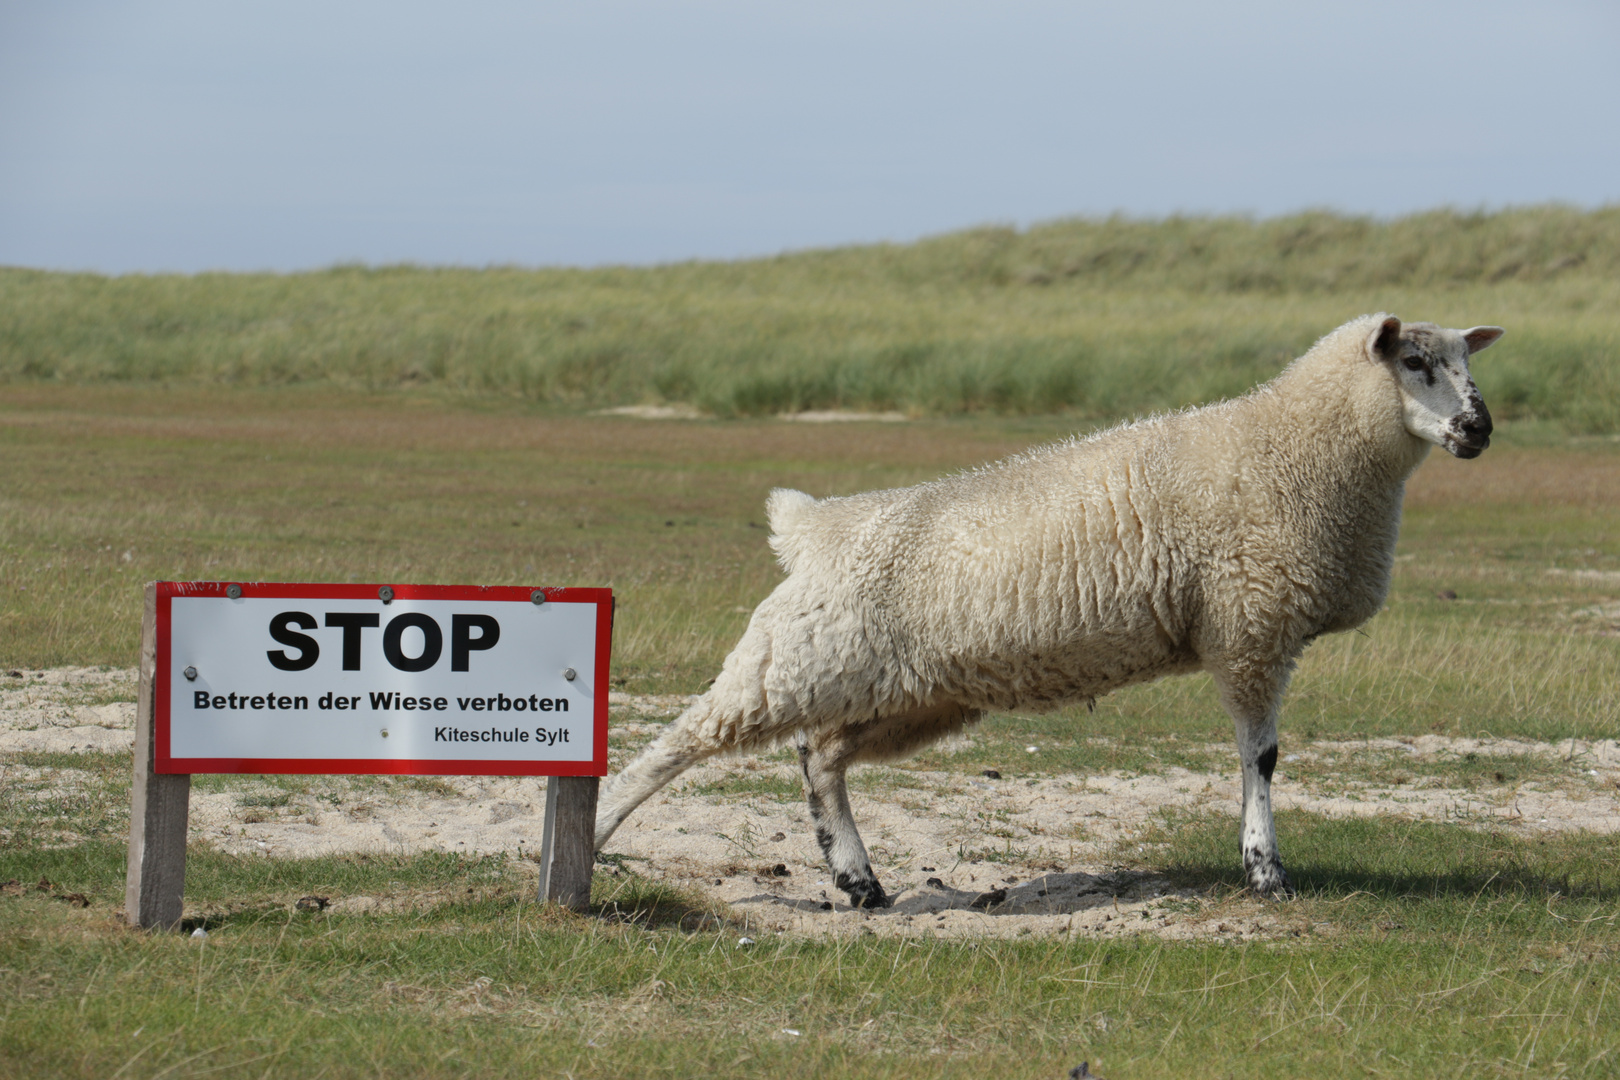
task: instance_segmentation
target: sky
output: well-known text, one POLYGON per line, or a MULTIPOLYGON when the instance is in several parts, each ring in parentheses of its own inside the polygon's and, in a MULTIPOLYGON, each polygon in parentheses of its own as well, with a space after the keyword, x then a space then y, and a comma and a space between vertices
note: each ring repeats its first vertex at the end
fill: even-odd
POLYGON ((1269 0, 1088 2, 593 0, 589 3, 292 0, 256 5, 180 0, 0 0, 0 264, 119 273, 302 269, 341 263, 593 265, 742 257, 851 243, 903 240, 989 223, 1023 225, 1074 216, 1240 213, 1268 216, 1315 207, 1385 217, 1442 206, 1471 209, 1556 201, 1591 207, 1620 201, 1620 11, 1614 0, 1273 2, 1269 0))

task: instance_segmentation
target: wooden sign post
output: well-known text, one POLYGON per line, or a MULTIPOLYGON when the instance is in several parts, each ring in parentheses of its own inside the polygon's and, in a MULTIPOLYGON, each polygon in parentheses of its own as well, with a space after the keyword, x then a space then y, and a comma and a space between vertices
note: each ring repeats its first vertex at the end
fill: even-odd
POLYGON ((597 788, 606 771, 608 670, 613 601, 607 589, 554 589, 158 582, 145 588, 125 912, 131 925, 170 929, 181 922, 190 777, 193 772, 548 776, 542 836, 540 898, 583 911, 589 900, 597 788))
POLYGON ((181 919, 185 865, 190 774, 161 774, 156 771, 156 713, 155 682, 157 647, 156 616, 158 584, 152 583, 145 587, 134 754, 130 836, 125 901, 126 917, 131 924, 146 928, 173 928, 181 919))

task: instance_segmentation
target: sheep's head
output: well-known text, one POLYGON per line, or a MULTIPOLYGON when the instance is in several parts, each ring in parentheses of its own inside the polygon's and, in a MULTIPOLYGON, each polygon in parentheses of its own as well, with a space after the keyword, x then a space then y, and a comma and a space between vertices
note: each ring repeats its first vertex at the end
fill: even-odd
POLYGON ((1428 323, 1402 324, 1398 318, 1388 317, 1372 332, 1366 344, 1370 358, 1388 367, 1400 390, 1405 428, 1413 435, 1440 446, 1458 458, 1475 458, 1488 446, 1493 427, 1491 417, 1469 370, 1469 357, 1493 343, 1505 332, 1500 327, 1481 326, 1466 330, 1447 329, 1428 323))

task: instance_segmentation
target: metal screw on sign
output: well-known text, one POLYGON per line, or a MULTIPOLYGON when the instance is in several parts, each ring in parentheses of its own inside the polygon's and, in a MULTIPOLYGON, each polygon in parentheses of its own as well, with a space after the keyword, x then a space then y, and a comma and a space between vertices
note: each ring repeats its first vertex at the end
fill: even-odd
POLYGON ((536 589, 531 594, 530 600, 536 605, 541 605, 545 603, 547 599, 544 589, 536 589))
POLYGON ((240 585, 236 584, 229 584, 226 589, 226 595, 231 599, 239 599, 242 595, 242 590, 240 585))
POLYGON ((195 681, 198 675, 197 670, 194 666, 187 666, 182 673, 187 681, 195 681))
POLYGON ((385 728, 380 730, 381 738, 389 738, 389 730, 385 728))
POLYGON ((382 603, 389 604, 394 598, 395 594, 393 588, 384 586, 378 589, 378 596, 382 603))
POLYGON ((577 673, 574 668, 569 667, 564 669, 562 674, 566 681, 574 681, 577 677, 577 673))

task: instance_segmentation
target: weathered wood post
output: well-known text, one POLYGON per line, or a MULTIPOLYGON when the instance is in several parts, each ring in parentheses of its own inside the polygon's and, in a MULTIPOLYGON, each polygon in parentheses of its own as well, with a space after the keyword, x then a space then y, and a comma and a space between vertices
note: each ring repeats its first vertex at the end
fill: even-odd
POLYGON ((157 584, 145 585, 140 656, 130 833, 125 900, 126 920, 132 925, 147 929, 176 927, 181 920, 185 867, 190 776, 182 774, 160 774, 155 771, 156 748, 157 584))
MULTIPOLYGON (((600 776, 561 777, 553 776, 547 779, 545 812, 543 821, 538 898, 541 903, 556 902, 580 912, 587 911, 594 863, 594 838, 600 776)), ((609 605, 606 647, 610 650, 618 603, 614 596, 609 605)), ((606 696, 608 689, 604 683, 597 691, 606 696)), ((607 760, 604 747, 601 760, 607 760)))
POLYGON ((594 859, 594 840, 597 800, 600 778, 595 776, 552 776, 547 779, 545 812, 541 847, 539 899, 542 903, 554 901, 578 912, 588 908, 594 859))

